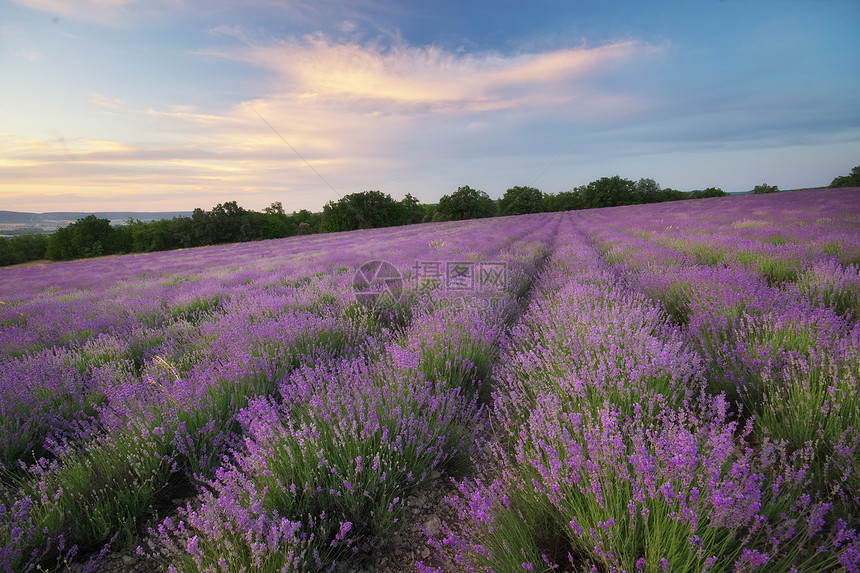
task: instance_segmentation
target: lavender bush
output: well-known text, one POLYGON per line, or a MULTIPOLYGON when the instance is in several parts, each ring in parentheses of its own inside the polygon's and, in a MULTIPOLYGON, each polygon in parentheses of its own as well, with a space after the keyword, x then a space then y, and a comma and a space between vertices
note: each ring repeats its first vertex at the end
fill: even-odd
POLYGON ((130 547, 172 572, 358 570, 405 520, 404 499, 439 476, 458 476, 460 524, 430 538, 451 571, 593 570, 602 571, 855 571, 860 569, 860 482, 857 381, 860 370, 860 241, 857 192, 847 189, 672 203, 371 230, 3 270, 0 285, 0 570, 47 570, 74 561, 95 569, 108 550, 130 547), (355 271, 370 260, 388 261, 401 273, 402 289, 393 294, 380 282, 356 299, 355 271))
POLYGON ((845 193, 816 203, 811 214, 786 204, 776 214, 755 210, 756 222, 719 209, 670 213, 676 206, 662 205, 645 208, 596 210, 573 217, 536 287, 530 307, 513 330, 496 370, 492 427, 501 434, 496 458, 486 471, 494 480, 462 481, 457 506, 478 532, 468 536, 453 530, 432 541, 454 569, 497 571, 557 569, 631 571, 858 570, 856 487, 856 326, 852 313, 814 293, 811 276, 827 267, 845 292, 852 292, 853 271, 832 253, 853 252, 858 221, 833 213, 838 200, 857 203, 857 196, 845 193), (793 207, 793 217, 831 215, 829 234, 847 247, 817 252, 818 221, 789 238, 764 234, 793 207), (754 230, 758 240, 737 237, 737 230, 754 230))

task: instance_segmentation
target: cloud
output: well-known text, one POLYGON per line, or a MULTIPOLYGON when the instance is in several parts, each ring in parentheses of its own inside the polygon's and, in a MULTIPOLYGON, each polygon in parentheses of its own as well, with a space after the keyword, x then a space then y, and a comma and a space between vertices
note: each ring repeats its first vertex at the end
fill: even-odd
MULTIPOLYGON (((289 195, 288 208, 319 210, 324 203, 347 193, 381 188, 397 197, 411 191, 429 202, 465 183, 463 177, 492 158, 510 155, 506 168, 535 175, 545 167, 545 144, 516 145, 536 116, 555 126, 592 120, 598 108, 611 106, 616 114, 636 103, 601 88, 598 79, 620 66, 627 66, 660 53, 660 48, 633 41, 536 53, 458 53, 438 48, 333 42, 319 35, 296 40, 257 45, 245 43, 228 52, 205 54, 252 64, 267 73, 266 95, 224 107, 178 104, 157 104, 138 109, 130 108, 124 100, 91 91, 89 102, 113 113, 112 123, 123 126, 117 139, 73 139, 68 144, 17 137, 13 143, 0 141, 5 160, 0 167, 0 195, 19 188, 46 189, 52 185, 92 197, 111 189, 115 203, 128 205, 126 197, 142 196, 148 187, 160 194, 171 188, 183 202, 173 208, 207 207, 221 200, 235 199, 248 208, 259 208, 289 195), (313 171, 317 171, 338 191, 332 191, 313 171)), ((241 29, 222 27, 211 31, 241 37, 241 29)), ((499 174, 517 182, 519 176, 499 174)))
POLYGON ((243 206, 259 209, 288 193, 293 194, 299 202, 295 208, 308 207, 318 210, 325 201, 338 198, 333 195, 320 198, 315 178, 300 159, 284 154, 282 147, 258 145, 252 141, 244 148, 222 145, 210 136, 186 133, 183 144, 170 144, 162 141, 149 144, 87 138, 42 140, 6 133, 0 135, 0 201, 7 209, 41 211, 61 208, 65 205, 100 205, 104 209, 123 208, 143 210, 154 208, 187 209, 198 207, 208 208, 226 200, 238 200, 243 206), (151 195, 161 199, 143 204, 140 199, 151 195))
POLYGON ((120 99, 111 99, 101 94, 95 93, 90 93, 90 101, 95 105, 109 109, 120 110, 126 109, 125 101, 120 99))
POLYGON ((13 56, 33 63, 38 62, 42 60, 44 56, 39 50, 33 49, 11 49, 10 51, 13 56))
POLYGON ((619 65, 660 52, 661 48, 632 41, 614 43, 592 48, 571 48, 539 53, 505 55, 494 53, 460 54, 436 47, 414 47, 399 45, 390 48, 352 43, 333 43, 320 35, 302 40, 246 48, 225 56, 268 68, 276 73, 277 90, 300 98, 303 103, 364 103, 366 108, 388 111, 406 108, 424 108, 453 111, 489 111, 550 102, 557 103, 597 95, 585 93, 591 77, 605 74, 619 65))
POLYGON ((347 34, 354 32, 357 28, 357 25, 351 21, 345 20, 336 25, 336 29, 342 33, 347 34))
POLYGON ((209 33, 215 35, 221 35, 234 38, 244 43, 248 43, 248 39, 242 27, 238 25, 220 24, 208 30, 209 33))
POLYGON ((386 184, 400 185, 426 170, 438 172, 441 164, 451 171, 442 183, 425 180, 424 187, 439 189, 476 159, 510 157, 510 168, 535 174, 545 167, 546 156, 556 156, 573 135, 599 115, 607 119, 627 117, 643 106, 634 96, 602 86, 601 78, 662 55, 664 47, 631 41, 531 53, 460 53, 436 47, 411 47, 401 43, 388 48, 379 45, 332 41, 320 35, 294 40, 240 46, 228 52, 206 52, 207 57, 215 56, 252 64, 268 72, 267 95, 240 103, 218 115, 193 108, 149 110, 150 117, 172 122, 173 130, 195 129, 207 147, 233 153, 251 149, 285 159, 295 159, 298 151, 343 194, 386 184), (525 146, 517 143, 530 135, 551 132, 561 132, 561 139, 536 140, 525 146))

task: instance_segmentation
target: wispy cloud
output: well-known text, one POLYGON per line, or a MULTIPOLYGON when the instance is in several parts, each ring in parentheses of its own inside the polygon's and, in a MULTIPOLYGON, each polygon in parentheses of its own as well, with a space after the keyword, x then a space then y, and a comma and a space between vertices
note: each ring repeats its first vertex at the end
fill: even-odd
POLYGON ((38 62, 42 60, 44 56, 39 50, 35 49, 20 49, 17 48, 10 50, 13 57, 19 58, 33 63, 38 62))
POLYGON ((314 189, 312 178, 298 159, 285 159, 276 151, 260 153, 257 149, 233 150, 207 148, 199 143, 169 146, 124 143, 119 141, 80 139, 69 141, 29 139, 11 134, 0 134, 0 203, 7 209, 35 211, 50 209, 53 202, 79 204, 81 209, 114 210, 118 204, 130 208, 177 208, 210 207, 217 202, 239 199, 243 205, 260 208, 288 192, 294 192, 297 199, 319 209, 313 193, 303 196, 302 187, 314 189), (139 201, 147 197, 145 206, 139 201))
POLYGON ((570 100, 585 96, 590 76, 604 74, 622 64, 659 53, 662 48, 633 41, 615 43, 591 48, 587 47, 563 49, 548 52, 507 55, 493 53, 461 54, 435 47, 413 47, 400 44, 390 48, 352 43, 335 43, 319 35, 301 40, 245 48, 224 56, 242 59, 248 63, 269 68, 276 74, 278 92, 300 97, 302 102, 361 102, 390 111, 393 107, 429 107, 436 110, 465 111, 495 110, 540 103, 541 99, 570 100))
POLYGON ((90 102, 100 107, 117 110, 126 109, 126 104, 124 100, 116 98, 112 99, 98 93, 90 93, 90 102))
MULTIPOLYGON (((661 48, 633 41, 544 52, 504 55, 496 53, 464 54, 433 47, 392 46, 333 41, 319 35, 297 40, 252 45, 245 40, 231 52, 205 53, 262 67, 268 74, 268 94, 224 108, 185 104, 157 105, 136 109, 120 99, 91 91, 89 102, 116 115, 116 121, 146 126, 146 133, 125 132, 121 141, 84 139, 66 145, 19 139, 4 146, 10 153, 2 169, 5 181, 42 185, 53 180, 74 193, 81 189, 97 190, 113 184, 122 195, 142 193, 147 184, 172 189, 189 201, 198 196, 214 198, 192 206, 204 206, 222 196, 258 209, 288 192, 297 208, 319 209, 326 201, 338 199, 281 140, 281 135, 342 194, 381 187, 397 196, 423 185, 429 201, 450 190, 449 178, 463 177, 458 165, 474 156, 498 156, 497 142, 514 140, 525 116, 559 122, 578 122, 594 117, 595 109, 610 106, 619 114, 637 103, 600 87, 598 79, 618 68, 661 54, 661 48), (434 164, 447 166, 440 179, 415 182, 415 175, 434 164), (145 143, 148 133, 158 133, 162 143, 145 143), (280 133, 273 133, 261 116, 280 133)), ((246 40, 239 29, 226 27, 214 31, 246 40)))

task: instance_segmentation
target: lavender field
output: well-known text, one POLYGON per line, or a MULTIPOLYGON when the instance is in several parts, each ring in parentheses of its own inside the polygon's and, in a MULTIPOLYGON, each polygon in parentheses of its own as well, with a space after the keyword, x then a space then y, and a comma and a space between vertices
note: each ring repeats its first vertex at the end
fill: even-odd
POLYGON ((102 570, 119 553, 146 570, 188 572, 374 571, 389 540, 415 518, 405 502, 412 494, 447 484, 455 517, 425 531, 431 556, 397 566, 402 571, 782 572, 860 570, 860 189, 840 189, 725 198, 400 227, 0 270, 0 571, 102 570), (375 281, 355 272, 370 261, 388 261, 401 276, 375 281))

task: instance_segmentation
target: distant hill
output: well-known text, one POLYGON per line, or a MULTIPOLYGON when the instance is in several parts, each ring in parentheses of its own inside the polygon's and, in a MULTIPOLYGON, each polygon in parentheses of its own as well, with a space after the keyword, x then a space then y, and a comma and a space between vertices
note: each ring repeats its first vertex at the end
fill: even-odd
POLYGON ((176 217, 190 217, 193 212, 57 212, 35 213, 0 210, 0 231, 12 231, 24 229, 35 231, 52 231, 72 223, 81 218, 93 214, 100 218, 107 219, 114 225, 122 224, 130 218, 145 221, 168 219, 176 217))

